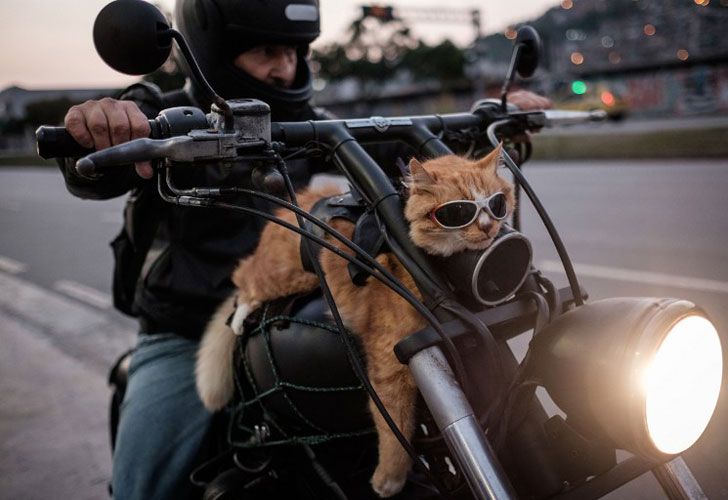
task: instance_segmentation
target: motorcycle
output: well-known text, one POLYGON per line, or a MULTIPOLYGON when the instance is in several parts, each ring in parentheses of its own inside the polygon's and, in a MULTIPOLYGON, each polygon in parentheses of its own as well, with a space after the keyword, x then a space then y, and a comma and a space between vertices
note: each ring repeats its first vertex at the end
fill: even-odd
POLYGON ((717 332, 703 310, 689 301, 667 298, 614 298, 588 302, 557 230, 521 168, 531 154, 526 135, 546 127, 604 119, 601 112, 520 111, 506 102, 515 75, 531 76, 539 63, 539 36, 530 26, 519 29, 501 98, 477 101, 469 112, 435 115, 271 123, 267 104, 249 99, 226 101, 215 94, 201 74, 185 41, 156 8, 140 0, 116 0, 101 11, 93 31, 98 52, 110 66, 125 73, 145 75, 167 60, 174 40, 200 84, 214 99, 210 114, 193 107, 165 108, 151 124, 152 136, 94 152, 80 147, 62 127, 40 127, 36 134, 41 157, 78 157, 77 173, 88 177, 141 160, 157 160, 159 194, 165 201, 182 206, 236 210, 283 225, 302 236, 302 256, 322 280, 320 295, 289 298, 266 306, 238 346, 238 397, 218 425, 218 453, 192 474, 193 483, 205 488, 204 499, 294 495, 316 498, 363 498, 376 456, 371 445, 375 441, 364 405, 371 397, 416 465, 402 498, 598 498, 651 470, 670 499, 706 497, 680 455, 698 439, 712 417, 721 383, 722 359, 717 332), (521 233, 518 211, 488 249, 434 261, 411 243, 402 211, 399 173, 386 172, 366 151, 363 143, 406 142, 422 158, 453 153, 448 144, 462 145, 468 155, 505 142, 504 161, 520 193, 526 193, 552 239, 568 279, 568 286, 559 290, 533 264, 531 242, 521 233), (379 280, 406 299, 427 320, 428 326, 401 341, 394 350, 399 361, 408 365, 421 394, 417 437, 410 443, 399 432, 366 377, 355 338, 347 334, 314 254, 321 246, 348 260, 352 280, 379 280), (307 212, 299 209, 286 166, 286 159, 324 154, 350 182, 351 194, 329 202, 327 210, 307 212), (178 187, 173 180, 176 169, 247 164, 254 187, 178 187), (375 261, 377 244, 385 243, 411 274, 423 298, 422 302, 375 261), (265 211, 226 201, 241 192, 295 212, 299 225, 290 225, 265 211), (363 237, 349 241, 326 224, 333 211, 354 218, 363 237), (505 341, 529 331, 534 332, 525 357, 519 363, 505 341), (543 387, 567 417, 548 416, 534 391, 543 387), (341 240, 354 254, 340 252, 323 235, 341 240), (617 463, 617 449, 632 452, 632 457, 617 463))

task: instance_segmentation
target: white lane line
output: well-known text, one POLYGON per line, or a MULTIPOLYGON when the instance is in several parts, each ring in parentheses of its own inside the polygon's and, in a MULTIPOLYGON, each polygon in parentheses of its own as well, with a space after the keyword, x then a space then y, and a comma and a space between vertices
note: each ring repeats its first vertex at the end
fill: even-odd
MULTIPOLYGON (((723 293, 728 293, 728 282, 652 272, 640 271, 630 269, 596 265, 573 263, 577 275, 620 281, 636 282, 668 287, 723 293)), ((563 272, 563 267, 560 261, 545 260, 540 263, 540 270, 547 272, 563 272)))
POLYGON ((98 308, 105 309, 111 308, 112 304, 112 297, 108 294, 82 284, 68 280, 61 280, 54 283, 53 288, 57 291, 62 293, 75 299, 98 308))
POLYGON ((10 274, 18 274, 25 271, 27 269, 27 265, 23 263, 7 257, 0 255, 0 270, 1 270, 10 274))

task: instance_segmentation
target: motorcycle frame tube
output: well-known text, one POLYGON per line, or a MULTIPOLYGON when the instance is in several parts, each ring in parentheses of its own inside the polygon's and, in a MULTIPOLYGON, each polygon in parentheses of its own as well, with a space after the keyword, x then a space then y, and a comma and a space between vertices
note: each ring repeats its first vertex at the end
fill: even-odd
POLYGON ((516 499, 516 495, 495 454, 484 435, 469 403, 462 392, 444 355, 436 345, 418 352, 409 360, 409 367, 415 381, 439 429, 456 459, 474 495, 482 499, 516 499))
MULTIPOLYGON (((423 252, 411 242, 408 232, 408 224, 404 217, 400 198, 392 183, 376 162, 369 156, 361 145, 338 122, 328 127, 324 121, 318 134, 322 141, 332 146, 336 155, 340 157, 346 176, 353 180, 362 193, 376 208, 377 213, 382 217, 390 235, 396 243, 395 253, 402 259, 424 296, 430 310, 448 296, 446 283, 425 256, 423 252)), ((436 315, 441 321, 450 318, 439 311, 436 315)))

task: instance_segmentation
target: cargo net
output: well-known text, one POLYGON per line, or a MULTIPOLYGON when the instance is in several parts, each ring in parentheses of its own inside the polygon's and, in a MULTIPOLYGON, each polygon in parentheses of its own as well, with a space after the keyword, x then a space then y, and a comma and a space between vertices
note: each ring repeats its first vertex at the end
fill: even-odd
POLYGON ((337 439, 357 437, 375 433, 367 406, 368 396, 364 387, 354 375, 341 334, 333 324, 289 315, 296 298, 287 298, 267 303, 250 315, 246 322, 243 334, 238 338, 235 351, 235 398, 229 409, 231 413, 227 437, 229 444, 235 448, 257 448, 296 444, 316 445, 337 439), (324 354, 310 348, 313 342, 324 347, 324 354), (315 336, 337 336, 336 343, 330 338, 318 340, 315 336), (329 385, 339 377, 343 385, 329 385), (308 345, 309 349, 297 350, 300 345, 308 345), (308 338, 294 340, 291 336, 304 336, 308 338), (331 355, 338 350, 341 355, 331 355))

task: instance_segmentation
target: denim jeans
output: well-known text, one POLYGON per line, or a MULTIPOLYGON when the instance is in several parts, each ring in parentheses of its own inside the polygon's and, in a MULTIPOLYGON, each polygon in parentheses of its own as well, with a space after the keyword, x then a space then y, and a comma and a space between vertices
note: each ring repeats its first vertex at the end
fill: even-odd
POLYGON ((128 385, 121 410, 116 447, 113 459, 112 481, 113 497, 117 500, 162 500, 187 498, 189 474, 196 464, 199 450, 209 428, 212 415, 203 406, 196 392, 194 376, 195 354, 199 343, 170 333, 149 335, 140 334, 130 365, 128 385))

